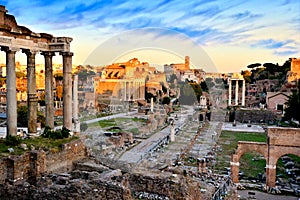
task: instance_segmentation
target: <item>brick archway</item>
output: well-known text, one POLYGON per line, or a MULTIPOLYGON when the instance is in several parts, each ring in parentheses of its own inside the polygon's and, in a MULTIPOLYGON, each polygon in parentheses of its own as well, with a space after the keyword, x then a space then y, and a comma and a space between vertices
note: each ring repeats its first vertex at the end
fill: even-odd
POLYGON ((230 161, 231 169, 231 178, 234 183, 239 183, 238 177, 239 169, 239 161, 241 157, 244 153, 253 151, 257 152, 261 154, 265 157, 266 161, 266 187, 275 187, 276 177, 276 166, 278 159, 282 156, 286 154, 292 154, 300 156, 300 129, 294 128, 279 128, 268 128, 267 133, 268 138, 267 143, 253 142, 249 142, 239 141, 238 146, 235 152, 235 154, 231 155, 231 163, 230 161))

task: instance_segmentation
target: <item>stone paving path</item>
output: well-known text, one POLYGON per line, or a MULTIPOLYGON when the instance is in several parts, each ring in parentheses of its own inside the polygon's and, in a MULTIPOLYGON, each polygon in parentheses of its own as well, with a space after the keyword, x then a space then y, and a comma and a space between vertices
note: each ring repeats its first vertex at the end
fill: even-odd
MULTIPOLYGON (((158 152, 152 153, 152 157, 148 158, 148 160, 143 162, 139 167, 142 168, 153 168, 153 169, 161 167, 159 166, 171 165, 175 161, 186 147, 191 143, 191 139, 196 135, 199 125, 199 122, 195 121, 190 121, 183 127, 182 131, 179 131, 175 138, 175 142, 170 143, 170 144, 158 152)), ((208 126, 201 132, 190 151, 196 158, 200 158, 206 156, 209 151, 211 151, 211 148, 215 145, 217 136, 221 130, 221 123, 217 122, 209 122, 208 126), (214 137, 211 136, 214 135, 214 137)))
MULTIPOLYGON (((134 147, 130 150, 125 152, 120 158, 119 160, 121 161, 125 161, 129 163, 137 163, 144 158, 151 151, 156 147, 158 143, 159 143, 163 140, 170 134, 171 130, 170 131, 170 126, 167 126, 167 127, 157 132, 147 139, 142 141, 142 142, 134 147)), ((184 125, 186 120, 186 116, 184 115, 177 120, 175 125, 175 129, 177 128, 181 129, 184 125)))

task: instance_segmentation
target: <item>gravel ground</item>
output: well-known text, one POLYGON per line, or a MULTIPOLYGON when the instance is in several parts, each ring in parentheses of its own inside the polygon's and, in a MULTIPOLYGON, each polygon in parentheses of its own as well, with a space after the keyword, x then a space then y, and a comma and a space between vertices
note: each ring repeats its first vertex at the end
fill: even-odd
POLYGON ((240 199, 250 199, 247 197, 250 197, 248 194, 249 191, 253 192, 256 194, 252 197, 255 197, 255 199, 262 200, 300 200, 300 197, 290 196, 278 195, 274 195, 261 192, 257 191, 248 190, 238 190, 238 194, 240 195, 240 199))

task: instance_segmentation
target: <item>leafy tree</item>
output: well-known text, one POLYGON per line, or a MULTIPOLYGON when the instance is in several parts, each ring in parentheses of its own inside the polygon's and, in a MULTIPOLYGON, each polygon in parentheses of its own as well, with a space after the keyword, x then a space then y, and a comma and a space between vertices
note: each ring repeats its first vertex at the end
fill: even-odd
POLYGON ((208 88, 208 89, 214 87, 215 84, 212 78, 206 78, 205 81, 208 88))
MULTIPOLYGON (((17 111, 17 120, 18 126, 23 127, 28 127, 28 116, 27 118, 28 112, 28 107, 26 106, 18 106, 17 111)), ((37 122, 41 123, 41 126, 44 127, 45 127, 45 117, 42 112, 37 112, 37 122)))
POLYGON ((251 83, 252 82, 251 77, 251 72, 248 70, 244 70, 246 71, 241 71, 241 76, 242 74, 244 78, 246 83, 251 83))
POLYGON ((25 73, 21 72, 16 72, 16 78, 22 78, 26 77, 25 73))
POLYGON ((0 87, 2 87, 6 82, 6 78, 2 77, 0 77, 0 87))
POLYGON ((60 84, 59 86, 57 86, 56 90, 56 94, 58 99, 61 100, 63 95, 63 88, 60 84))
POLYGON ((255 64, 250 64, 246 67, 252 69, 258 67, 262 65, 259 63, 253 63, 255 64))
POLYGON ((88 128, 88 127, 87 123, 83 122, 84 123, 80 123, 80 131, 83 132, 87 130, 88 128))
POLYGON ((170 82, 173 83, 174 83, 174 80, 177 80, 177 76, 174 74, 173 73, 170 77, 170 82))
POLYGON ((208 87, 205 81, 202 81, 200 84, 202 91, 209 92, 208 87))
POLYGON ((145 97, 146 100, 149 104, 151 102, 151 98, 153 98, 153 101, 156 102, 156 100, 157 96, 155 96, 151 93, 148 93, 146 90, 145 97))
POLYGON ((57 80, 61 80, 59 81, 63 80, 63 73, 58 73, 54 75, 54 78, 57 80))
POLYGON ((169 104, 170 102, 170 98, 168 97, 163 97, 162 104, 169 104))
POLYGON ((191 81, 188 81, 186 78, 185 82, 180 84, 180 94, 179 101, 181 101, 181 103, 190 105, 191 104, 195 103, 197 100, 199 103, 200 97, 202 94, 202 90, 201 85, 195 82, 191 81))
POLYGON ((300 123, 300 112, 299 114, 300 108, 300 81, 298 81, 298 88, 297 92, 293 92, 293 93, 289 98, 286 104, 287 108, 285 110, 285 119, 289 120, 293 118, 294 119, 298 120, 300 123))
POLYGON ((224 81, 220 78, 216 78, 215 81, 216 84, 222 84, 223 82, 224 81))
POLYGON ((198 103, 202 94, 202 90, 200 85, 196 83, 193 82, 189 84, 192 86, 194 93, 194 95, 196 96, 198 103))

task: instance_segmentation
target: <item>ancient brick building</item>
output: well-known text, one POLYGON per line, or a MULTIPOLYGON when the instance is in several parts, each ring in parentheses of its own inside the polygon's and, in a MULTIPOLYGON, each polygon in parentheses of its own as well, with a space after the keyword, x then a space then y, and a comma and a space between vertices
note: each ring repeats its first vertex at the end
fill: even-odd
POLYGON ((300 129, 296 128, 283 128, 273 127, 267 129, 267 143, 259 142, 251 142, 239 141, 238 146, 235 152, 231 157, 231 163, 230 161, 231 169, 231 178, 234 183, 238 183, 239 181, 238 177, 239 171, 239 161, 242 155, 247 152, 256 152, 262 155, 266 160, 266 184, 267 188, 275 187, 276 183, 276 165, 279 158, 287 154, 292 154, 300 156, 300 129))

